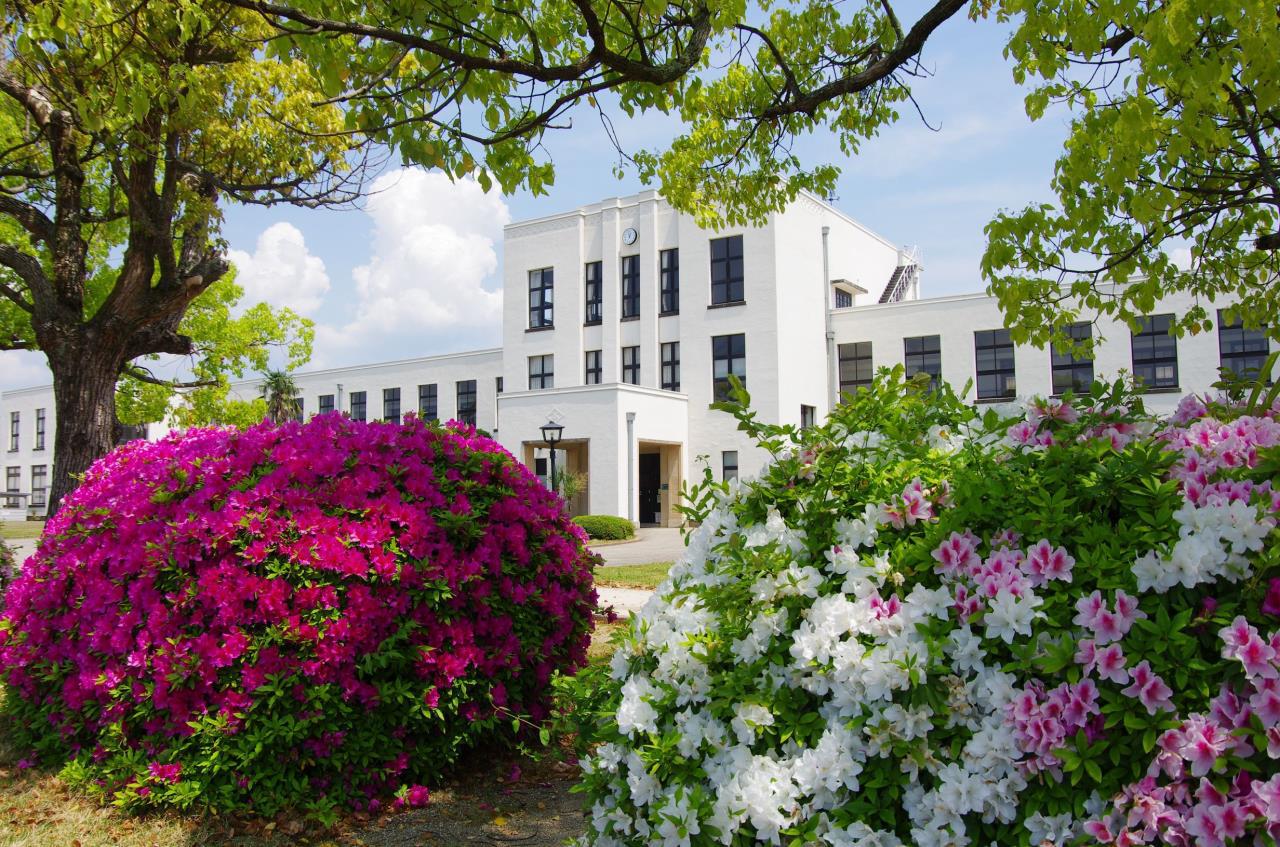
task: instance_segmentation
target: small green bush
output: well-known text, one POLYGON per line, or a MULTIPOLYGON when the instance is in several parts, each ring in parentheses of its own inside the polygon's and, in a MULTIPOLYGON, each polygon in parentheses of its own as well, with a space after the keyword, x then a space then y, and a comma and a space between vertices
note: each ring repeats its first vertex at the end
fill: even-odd
POLYGON ((600 515, 589 515, 572 518, 573 522, 577 524, 587 533, 588 537, 594 540, 621 540, 633 537, 635 533, 635 525, 629 520, 618 516, 600 515))
POLYGON ((16 563, 16 557, 13 548, 9 547, 4 540, 0 540, 0 607, 3 607, 3 594, 9 583, 15 577, 16 563))

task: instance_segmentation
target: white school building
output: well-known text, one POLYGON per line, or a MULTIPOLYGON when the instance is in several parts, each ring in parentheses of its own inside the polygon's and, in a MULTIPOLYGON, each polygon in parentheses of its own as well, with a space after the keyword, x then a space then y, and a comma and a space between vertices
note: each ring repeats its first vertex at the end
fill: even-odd
MULTIPOLYGON (((727 391, 730 373, 743 380, 763 421, 801 425, 822 420, 841 395, 869 382, 875 369, 903 364, 910 373, 925 371, 958 387, 972 380, 969 399, 981 403, 1052 394, 1128 371, 1148 385, 1147 408, 1168 413, 1184 393, 1207 391, 1221 368, 1254 369, 1274 346, 1262 333, 1232 326, 1177 340, 1165 332, 1169 317, 1189 308, 1189 298, 1162 301, 1136 336, 1124 325, 1104 320, 1076 328, 1103 338, 1090 362, 1011 344, 995 299, 982 294, 920 298, 923 268, 915 250, 893 244, 815 196, 803 195, 764 225, 709 232, 649 191, 506 226, 504 243, 502 347, 295 374, 304 416, 339 410, 359 419, 399 419, 406 414, 465 422, 487 431, 541 476, 548 476, 548 451, 540 429, 550 421, 564 427, 555 458, 560 469, 583 475, 586 487, 571 505, 575 513, 622 515, 642 524, 677 525, 680 486, 710 466, 716 478, 755 474, 767 457, 739 432, 732 417, 709 406, 727 391)), ((0 393, 0 420, 6 427, 1 504, 41 513, 52 467, 53 399, 50 386, 0 393)), ((242 397, 258 396, 260 382, 250 380, 233 387, 242 397)))

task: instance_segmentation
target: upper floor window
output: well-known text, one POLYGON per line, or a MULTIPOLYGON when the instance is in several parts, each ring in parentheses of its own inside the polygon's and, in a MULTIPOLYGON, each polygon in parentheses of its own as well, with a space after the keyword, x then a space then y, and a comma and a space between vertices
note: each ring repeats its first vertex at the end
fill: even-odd
POLYGON ((12 411, 10 415, 10 428, 9 451, 14 452, 18 451, 19 447, 20 423, 20 412, 16 411, 12 411))
POLYGON ((334 410, 334 394, 325 394, 318 397, 318 413, 323 414, 332 413, 334 410))
POLYGON ((835 308, 848 308, 853 306, 853 294, 847 290, 836 288, 833 291, 833 304, 835 308))
POLYGON ((366 392, 362 391, 353 391, 350 395, 350 416, 353 420, 360 421, 365 421, 367 415, 366 396, 366 392))
POLYGON ((664 315, 679 314, 679 249, 669 249, 660 251, 660 312, 664 315))
POLYGON ((424 420, 438 420, 438 395, 437 384, 419 384, 418 389, 418 415, 424 420))
POLYGON ((621 282, 622 304, 621 318, 625 319, 638 317, 640 313, 640 263, 638 255, 622 257, 622 271, 621 282))
POLYGON ((680 379, 680 342, 661 343, 661 386, 663 390, 679 391, 681 386, 680 379))
POLYGON ((401 391, 399 387, 394 388, 387 388, 383 390, 383 419, 390 422, 396 423, 400 423, 401 419, 401 391))
POLYGON ((813 428, 816 424, 816 407, 802 404, 800 408, 800 425, 802 429, 813 428))
POLYGON ((545 268, 529 272, 529 328, 533 329, 553 326, 553 268, 545 268))
POLYGON ((872 343, 868 341, 842 344, 838 345, 839 389, 840 393, 852 393, 871 385, 874 376, 872 356, 872 343))
POLYGON ((1011 398, 1016 395, 1016 381, 1014 347, 1009 329, 1001 329, 974 332, 977 384, 977 398, 982 399, 1000 399, 1011 398))
POLYGON ((602 350, 589 350, 585 352, 585 364, 584 383, 588 385, 600 384, 602 380, 602 350))
POLYGON ((1219 328, 1219 346, 1221 367, 1243 378, 1256 379, 1260 372, 1270 351, 1270 344, 1264 328, 1246 329, 1241 319, 1230 322, 1226 319, 1226 310, 1218 310, 1219 328))
POLYGON ((35 410, 35 439, 34 450, 44 450, 46 439, 46 411, 43 407, 35 410))
POLYGON ((528 386, 530 390, 550 389, 554 387, 554 368, 553 355, 545 355, 529 356, 528 361, 528 386))
POLYGON ((730 377, 735 376, 746 386, 745 334, 731 334, 733 335, 714 336, 712 340, 713 364, 713 399, 718 402, 730 399, 731 384, 730 377))
POLYGON ((602 262, 598 261, 585 264, 585 322, 589 324, 598 323, 602 321, 602 262))
POLYGON ((638 346, 622 347, 622 382, 636 385, 640 384, 640 363, 638 346))
POLYGON ((456 382, 457 412, 456 420, 474 427, 477 420, 477 403, 476 380, 465 380, 456 382))
POLYGON ((904 338, 904 361, 906 374, 909 379, 918 373, 927 373, 930 377, 930 388, 937 388, 941 374, 940 335, 927 336, 904 338))
MULTIPOLYGON (((1051 353, 1052 387, 1053 394, 1059 395, 1069 391, 1076 393, 1088 392, 1094 380, 1094 362, 1091 356, 1077 355, 1069 350, 1062 352, 1055 346, 1051 353)), ((1066 328, 1066 334, 1074 342, 1090 341, 1092 337, 1092 325, 1088 322, 1076 322, 1066 328)))
POLYGON ((504 390, 504 379, 501 375, 495 378, 495 390, 496 394, 502 394, 504 390))
POLYGON ((1179 384, 1176 340, 1170 331, 1174 318, 1173 313, 1140 317, 1139 330, 1132 335, 1132 356, 1134 377, 1140 385, 1148 389, 1176 389, 1179 384))
POLYGON ((744 282, 743 239, 742 235, 711 239, 711 304, 716 305, 742 302, 744 298, 744 282))
POLYGON ((48 486, 47 465, 32 465, 31 470, 31 506, 36 507, 47 507, 47 490, 48 486))

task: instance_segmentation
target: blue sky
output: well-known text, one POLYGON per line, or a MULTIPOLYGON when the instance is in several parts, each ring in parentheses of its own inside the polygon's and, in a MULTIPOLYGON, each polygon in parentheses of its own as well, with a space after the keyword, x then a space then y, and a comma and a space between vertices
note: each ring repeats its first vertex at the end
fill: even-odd
MULTIPOLYGON (((547 195, 484 196, 474 184, 451 185, 438 174, 392 172, 383 177, 382 191, 361 210, 328 211, 286 208, 228 208, 223 231, 250 297, 299 309, 317 322, 317 343, 311 367, 347 365, 497 345, 500 339, 501 224, 548 214, 645 188, 633 174, 617 180, 612 171, 617 157, 597 119, 582 112, 573 129, 551 133, 546 146, 557 167, 556 182, 547 195)), ((918 246, 924 258, 923 297, 981 291, 979 264, 984 245, 983 227, 998 210, 1049 199, 1052 169, 1067 133, 1066 115, 1055 111, 1034 124, 1024 115, 1021 90, 1001 53, 1008 29, 992 22, 956 18, 944 24, 927 46, 923 59, 935 76, 917 81, 914 91, 932 130, 910 110, 851 159, 842 156, 829 135, 804 138, 798 147, 808 162, 833 161, 842 169, 835 205, 896 243, 918 246)), ((673 120, 646 118, 632 123, 614 116, 622 143, 630 149, 660 144, 678 128, 673 120)), ((0 389, 47 382, 41 358, 37 355, 0 354, 0 389)))

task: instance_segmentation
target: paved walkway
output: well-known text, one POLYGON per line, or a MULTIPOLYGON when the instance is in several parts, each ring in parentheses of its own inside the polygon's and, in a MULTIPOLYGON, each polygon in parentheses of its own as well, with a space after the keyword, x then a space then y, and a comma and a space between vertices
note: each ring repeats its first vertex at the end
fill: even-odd
POLYGON ((604 558, 606 566, 647 564, 659 562, 673 562, 683 553, 685 546, 679 528, 642 528, 637 531, 637 540, 629 543, 604 546, 594 549, 604 558))
POLYGON ((603 609, 611 606, 619 616, 625 619, 629 613, 639 612, 653 593, 649 590, 612 587, 597 587, 599 608, 603 609))

